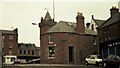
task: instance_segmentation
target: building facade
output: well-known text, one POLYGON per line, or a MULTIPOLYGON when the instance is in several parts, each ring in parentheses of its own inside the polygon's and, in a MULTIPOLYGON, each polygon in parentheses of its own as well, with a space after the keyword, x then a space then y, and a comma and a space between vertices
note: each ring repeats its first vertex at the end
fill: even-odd
POLYGON ((111 14, 110 18, 107 19, 98 29, 99 42, 100 54, 104 57, 106 57, 111 54, 119 55, 120 57, 120 29, 119 31, 120 27, 120 13, 118 8, 114 7, 113 6, 110 10, 110 14, 111 14))
POLYGON ((18 46, 18 50, 17 59, 23 59, 27 61, 30 60, 40 58, 40 47, 36 47, 35 44, 25 43, 19 43, 18 46))
POLYGON ((2 32, 0 30, 0 68, 2 67, 2 32))
POLYGON ((96 47, 96 37, 97 33, 96 32, 85 27, 84 26, 84 18, 81 13, 78 12, 76 19, 76 23, 73 22, 61 21, 57 23, 52 20, 48 12, 47 11, 45 18, 41 18, 41 22, 39 23, 40 31, 40 40, 41 50, 40 48, 41 56, 41 63, 51 63, 51 64, 53 63, 58 64, 56 63, 65 64, 79 64, 83 62, 86 56, 90 54, 94 54, 97 53, 97 49, 93 47, 96 47))
POLYGON ((2 53, 2 57, 5 57, 3 59, 3 63, 11 63, 11 60, 16 60, 14 59, 10 59, 13 58, 9 56, 16 56, 17 55, 18 45, 17 47, 18 43, 17 45, 18 41, 18 29, 13 29, 15 30, 0 30, 1 34, 2 34, 1 37, 1 41, 2 53))
POLYGON ((102 25, 105 21, 106 20, 95 19, 93 14, 90 22, 91 23, 86 23, 86 27, 90 29, 95 31, 96 32, 97 32, 97 28, 102 25))

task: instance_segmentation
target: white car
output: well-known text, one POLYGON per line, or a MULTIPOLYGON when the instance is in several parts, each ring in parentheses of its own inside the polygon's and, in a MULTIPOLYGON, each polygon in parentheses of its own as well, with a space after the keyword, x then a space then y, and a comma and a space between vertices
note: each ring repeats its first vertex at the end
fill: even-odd
POLYGON ((97 66, 101 63, 102 63, 102 57, 99 55, 90 55, 85 58, 85 62, 88 67, 89 64, 93 64, 97 66))

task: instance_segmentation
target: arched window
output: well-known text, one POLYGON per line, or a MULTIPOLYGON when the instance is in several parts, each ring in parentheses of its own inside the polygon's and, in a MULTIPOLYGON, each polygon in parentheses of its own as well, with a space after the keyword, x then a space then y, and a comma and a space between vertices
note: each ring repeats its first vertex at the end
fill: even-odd
POLYGON ((93 31, 94 29, 94 25, 92 23, 91 28, 93 31))

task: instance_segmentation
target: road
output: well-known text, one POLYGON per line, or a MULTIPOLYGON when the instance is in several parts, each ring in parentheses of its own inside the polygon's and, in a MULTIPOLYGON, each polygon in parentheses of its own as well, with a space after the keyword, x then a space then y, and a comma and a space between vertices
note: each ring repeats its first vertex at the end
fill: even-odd
POLYGON ((97 67, 93 65, 85 66, 87 65, 78 65, 64 64, 25 64, 21 65, 5 65, 1 68, 102 68, 102 66, 97 66, 97 67))

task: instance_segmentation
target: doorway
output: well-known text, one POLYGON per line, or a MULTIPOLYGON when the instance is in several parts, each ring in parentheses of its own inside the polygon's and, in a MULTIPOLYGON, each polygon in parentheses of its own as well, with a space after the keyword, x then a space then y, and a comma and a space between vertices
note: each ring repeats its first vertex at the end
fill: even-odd
POLYGON ((69 47, 69 63, 72 63, 73 65, 74 59, 74 47, 70 46, 69 47))

